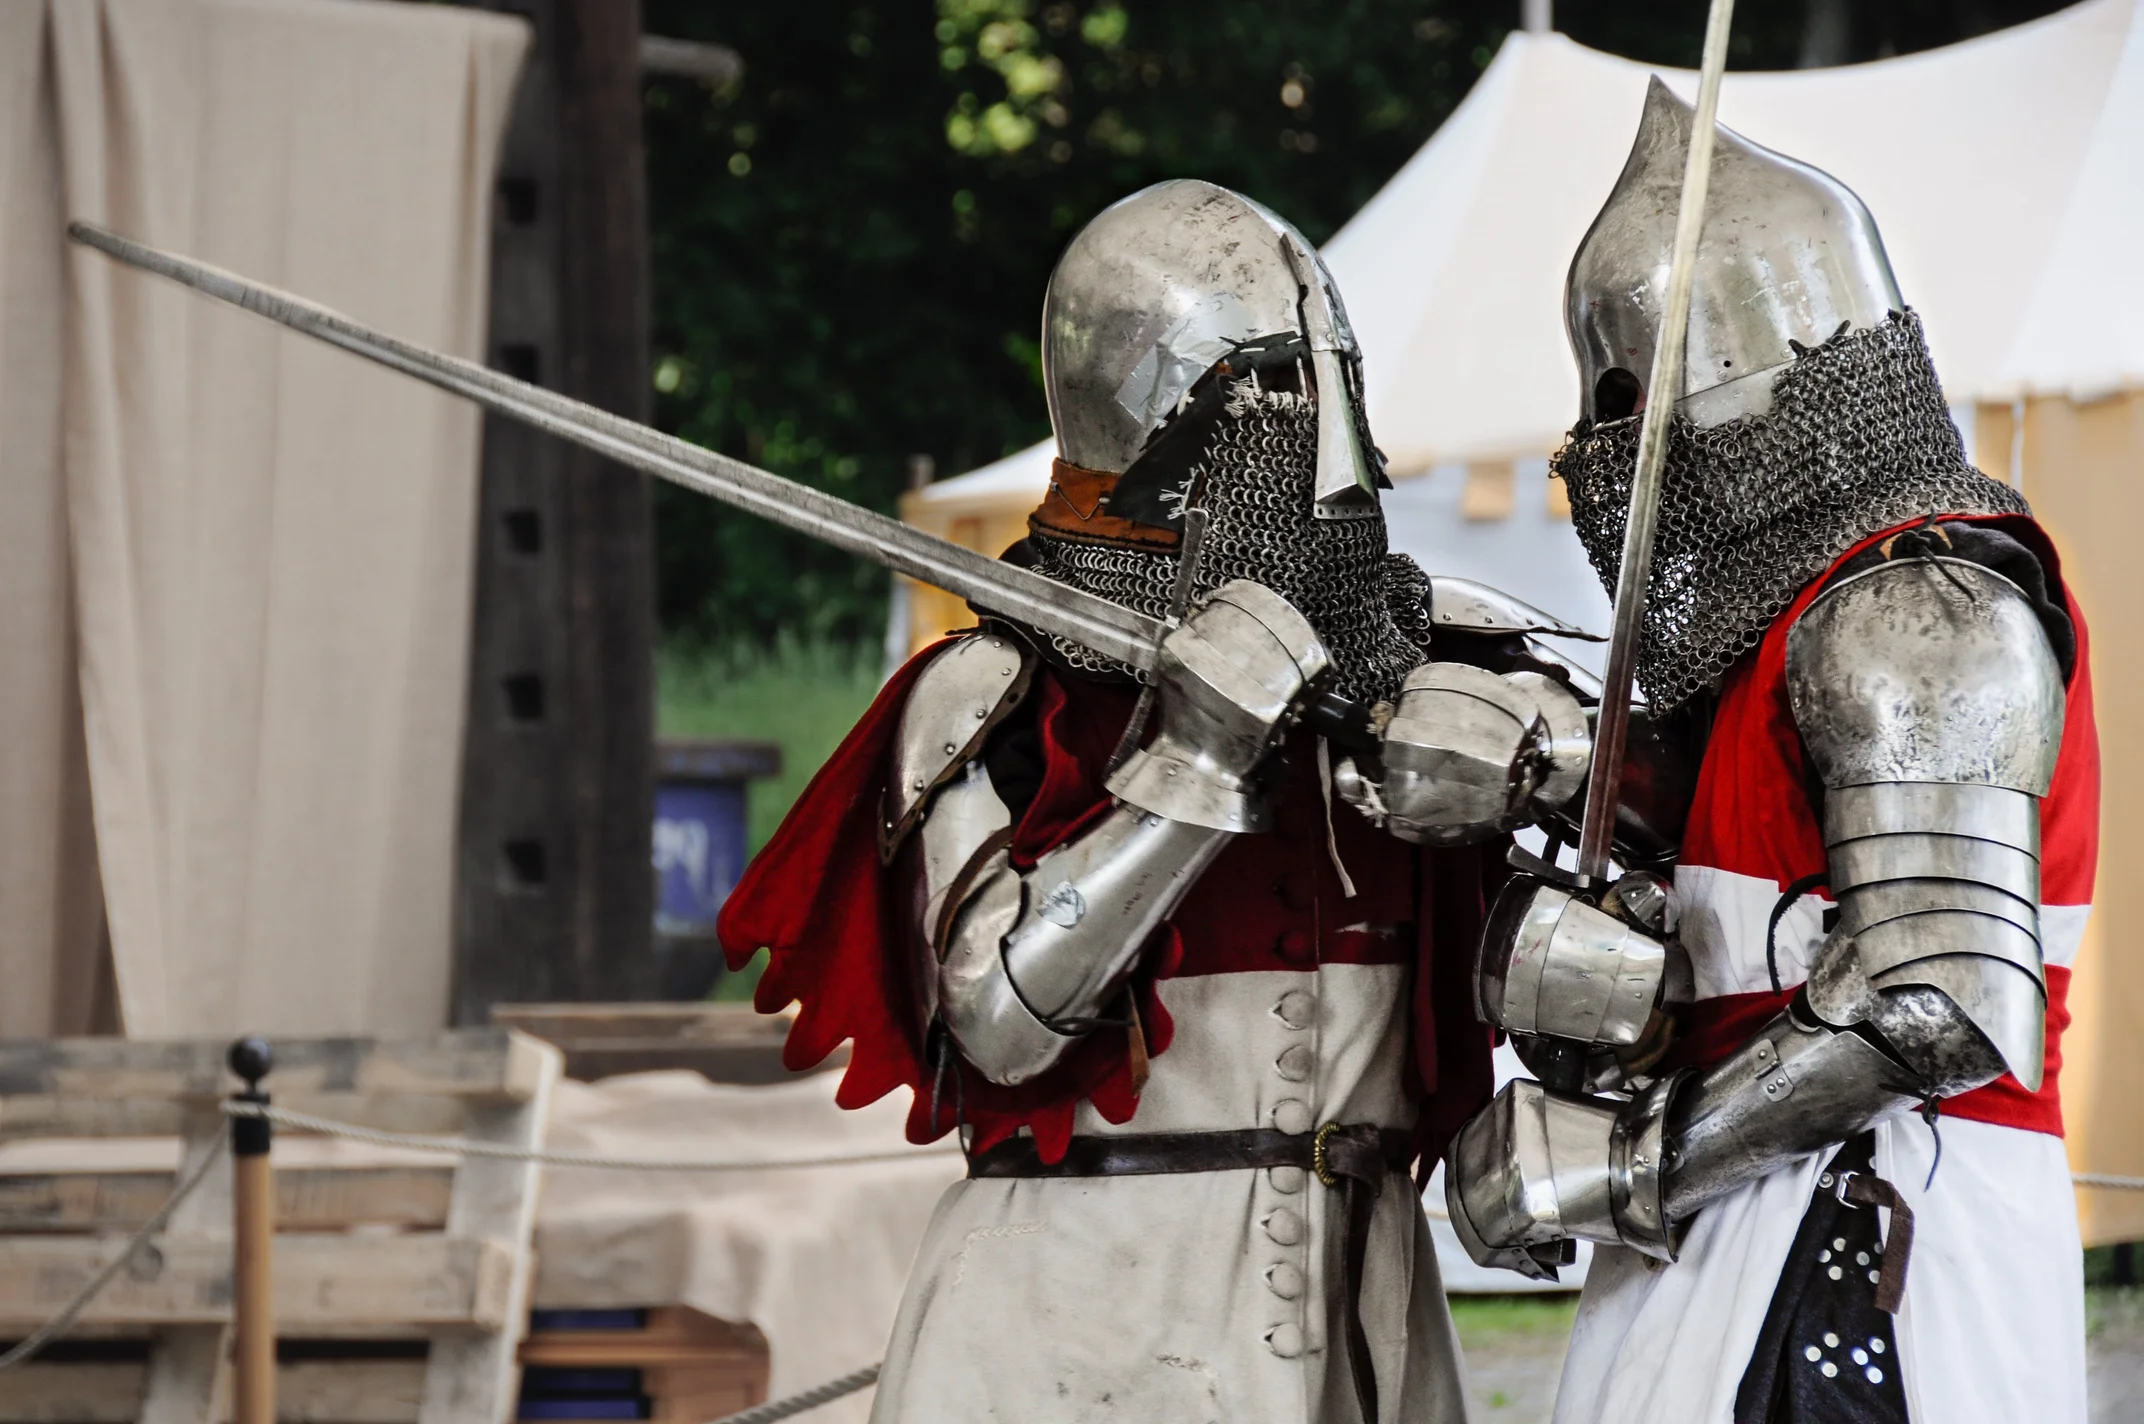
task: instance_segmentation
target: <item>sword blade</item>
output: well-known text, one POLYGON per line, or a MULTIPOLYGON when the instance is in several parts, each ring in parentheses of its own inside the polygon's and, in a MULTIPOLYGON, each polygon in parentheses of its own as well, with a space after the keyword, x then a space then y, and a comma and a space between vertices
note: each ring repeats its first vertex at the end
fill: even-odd
POLYGON ((1712 0, 1704 44, 1698 97, 1683 182, 1665 306, 1650 376, 1614 604, 1614 620, 1583 815, 1577 869, 1581 875, 1602 879, 1608 867, 1627 735, 1631 696, 1662 487, 1667 428, 1680 387, 1693 278, 1709 180, 1718 100, 1734 0, 1712 0))
POLYGON ((451 392, 632 468, 656 476, 968 599, 980 608, 1150 672, 1165 624, 1094 595, 960 546, 888 516, 463 359, 440 354, 364 326, 345 315, 218 268, 148 246, 86 223, 72 222, 68 236, 131 267, 150 272, 451 392))

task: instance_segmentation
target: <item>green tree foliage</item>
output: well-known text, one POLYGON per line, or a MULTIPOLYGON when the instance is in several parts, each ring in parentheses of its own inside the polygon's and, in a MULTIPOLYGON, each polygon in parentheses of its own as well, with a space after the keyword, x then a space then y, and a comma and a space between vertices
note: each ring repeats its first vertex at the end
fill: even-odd
MULTIPOLYGON (((912 453, 954 474, 1046 436, 1037 333, 1043 285, 1064 241, 1103 205, 1156 180, 1195 175, 1248 192, 1323 242, 1413 154, 1464 96, 1517 19, 1519 0, 796 0, 751 6, 644 0, 648 32, 727 43, 745 57, 744 79, 720 90, 686 79, 650 80, 647 106, 657 419, 665 428, 879 509, 893 509, 912 453)), ((725 646, 769 646, 780 636, 862 644, 880 635, 887 576, 860 562, 666 487, 657 493, 660 619, 670 635, 725 646)), ((1579 41, 1663 65, 1694 63, 1706 7, 1702 0, 1562 0, 1557 23, 1579 41)), ((2038 0, 1855 0, 1848 23, 1857 57, 1916 49, 2057 8, 2038 0)), ((1744 0, 1733 58, 1739 68, 1791 67, 1802 49, 1807 0, 1744 0)))

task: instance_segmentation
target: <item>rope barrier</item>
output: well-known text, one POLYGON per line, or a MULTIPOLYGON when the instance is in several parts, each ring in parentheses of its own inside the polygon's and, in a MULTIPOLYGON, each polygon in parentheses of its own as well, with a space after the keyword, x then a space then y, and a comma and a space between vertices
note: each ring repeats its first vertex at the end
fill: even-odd
POLYGON ((714 1160, 613 1158, 597 1154, 530 1149, 458 1138, 385 1132, 263 1104, 226 1100, 222 1108, 229 1117, 260 1117, 280 1126, 385 1147, 465 1156, 529 1162, 555 1167, 663 1172, 712 1173, 822 1167, 901 1161, 954 1155, 961 1151, 957 1144, 935 1148, 880 1149, 868 1152, 793 1158, 765 1158, 714 1160))
POLYGON ((883 1366, 875 1364, 782 1399, 720 1417, 709 1424, 773 1424, 856 1392, 875 1383, 883 1366))
POLYGON ((169 1222, 170 1217, 204 1180, 222 1157, 231 1131, 227 1122, 195 1165, 152 1216, 131 1236, 121 1251, 44 1324, 0 1356, 0 1372, 26 1362, 72 1326, 79 1315, 132 1260, 138 1251, 169 1222))
POLYGON ((2095 1173, 2073 1173, 2073 1182, 2081 1187, 2131 1191, 2144 1191, 2144 1178, 2095 1173))

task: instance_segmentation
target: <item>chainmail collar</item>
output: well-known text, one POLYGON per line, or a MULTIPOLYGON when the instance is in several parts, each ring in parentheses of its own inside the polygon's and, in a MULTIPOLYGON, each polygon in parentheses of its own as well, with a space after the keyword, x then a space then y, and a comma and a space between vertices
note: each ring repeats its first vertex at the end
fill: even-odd
MULTIPOLYGON (((1909 311, 1806 352, 1774 381, 1771 412, 1701 429, 1679 415, 1670 424, 1658 527, 1635 676, 1656 714, 1665 714, 1719 681, 1811 580, 1867 535, 1933 514, 2030 514, 2022 496, 1967 464, 1915 314, 1909 311)), ((1634 416, 1613 423, 1578 427, 1552 461, 1552 472, 1565 481, 1576 532, 1606 588, 1615 589, 1642 419, 1634 416)))
MULTIPOLYGON (((1311 515, 1316 466, 1316 416, 1314 403, 1292 392, 1261 389, 1252 379, 1234 383, 1225 410, 1193 471, 1202 478, 1208 522, 1193 592, 1200 596, 1236 578, 1253 579, 1289 601, 1317 631, 1333 657, 1338 690, 1365 703, 1393 697, 1404 675, 1424 660, 1430 633, 1427 578, 1408 556, 1389 553, 1383 518, 1320 522, 1311 515)), ((1176 551, 1065 537, 1031 521, 1026 554, 1035 571, 1158 619, 1168 613, 1177 573, 1176 551)), ((1053 635, 1042 640, 1053 660, 1080 673, 1134 677, 1132 668, 1053 635)))

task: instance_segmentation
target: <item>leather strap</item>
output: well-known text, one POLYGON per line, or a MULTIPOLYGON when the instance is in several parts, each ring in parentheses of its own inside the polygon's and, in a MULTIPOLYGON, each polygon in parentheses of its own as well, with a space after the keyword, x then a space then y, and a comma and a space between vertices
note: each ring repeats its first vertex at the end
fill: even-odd
POLYGON ((1032 1137, 1013 1137, 969 1158, 969 1178, 1066 1178, 1187 1173, 1295 1166, 1306 1170, 1340 1193, 1343 1228, 1343 1289, 1348 1303, 1344 1323, 1345 1355, 1363 1421, 1372 1424, 1378 1419, 1376 1378, 1361 1312, 1361 1290, 1374 1207, 1389 1172, 1406 1170, 1415 1155, 1412 1132, 1364 1124, 1328 1124, 1313 1134, 1288 1134, 1274 1129, 1073 1137, 1061 1161, 1042 1163, 1032 1137))
POLYGON ((1841 1200, 1855 1205, 1881 1207, 1890 1210, 1891 1218, 1882 1249, 1874 1303, 1879 1310, 1895 1315, 1902 1302, 1914 1233, 1914 1213, 1892 1183, 1870 1172, 1847 1171, 1839 1176, 1837 1189, 1841 1200))
MULTIPOLYGON (((1293 1166, 1312 1172, 1316 1167, 1316 1135, 1284 1133, 1272 1128, 1228 1131, 1073 1137, 1061 1161, 1043 1163, 1032 1137, 1013 1137, 969 1158, 969 1178, 1067 1178, 1188 1173, 1293 1166)), ((1330 1130, 1327 1136, 1328 1155, 1346 1133, 1347 1176, 1359 1176, 1362 1159, 1355 1135, 1368 1134, 1379 1167, 1405 1171, 1414 1154, 1412 1132, 1361 1125, 1330 1130)), ((1342 1169, 1327 1163, 1337 1177, 1342 1169)))

